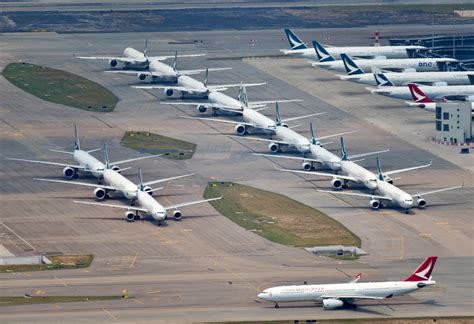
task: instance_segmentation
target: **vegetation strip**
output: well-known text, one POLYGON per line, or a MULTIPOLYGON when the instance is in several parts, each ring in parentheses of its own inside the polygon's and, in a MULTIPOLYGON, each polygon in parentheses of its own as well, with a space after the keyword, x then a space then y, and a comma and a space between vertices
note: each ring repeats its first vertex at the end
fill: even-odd
POLYGON ((63 256, 50 256, 46 257, 53 263, 51 264, 36 264, 14 265, 0 265, 0 273, 11 272, 25 272, 34 271, 51 270, 72 269, 76 269, 85 268, 89 267, 93 259, 93 255, 67 255, 63 256))
POLYGON ((25 63, 11 63, 6 66, 2 72, 3 75, 6 79, 19 88, 43 100, 68 106, 85 110, 97 112, 109 112, 113 111, 119 99, 108 90, 97 83, 68 72, 37 65, 25 63))
POLYGON ((128 148, 136 150, 142 153, 157 154, 163 154, 163 157, 178 160, 191 159, 196 149, 196 144, 148 132, 144 131, 126 131, 121 140, 121 144, 128 148))
POLYGON ((301 247, 307 247, 329 245, 361 246, 361 242, 359 238, 340 223, 321 212, 285 196, 234 183, 210 182, 204 191, 204 198, 223 196, 221 200, 210 202, 215 209, 239 225, 271 241, 287 245, 301 247))
POLYGON ((58 303, 79 302, 101 301, 104 300, 113 300, 122 299, 124 296, 30 296, 24 295, 26 296, 0 297, 0 307, 5 306, 32 305, 30 304, 45 304, 49 303, 54 304, 58 303))

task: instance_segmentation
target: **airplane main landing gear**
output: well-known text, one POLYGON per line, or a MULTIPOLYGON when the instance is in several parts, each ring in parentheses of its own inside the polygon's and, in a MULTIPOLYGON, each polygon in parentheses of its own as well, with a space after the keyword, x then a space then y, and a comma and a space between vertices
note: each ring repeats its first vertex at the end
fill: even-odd
POLYGON ((276 302, 274 308, 279 308, 278 302, 277 304, 276 302))

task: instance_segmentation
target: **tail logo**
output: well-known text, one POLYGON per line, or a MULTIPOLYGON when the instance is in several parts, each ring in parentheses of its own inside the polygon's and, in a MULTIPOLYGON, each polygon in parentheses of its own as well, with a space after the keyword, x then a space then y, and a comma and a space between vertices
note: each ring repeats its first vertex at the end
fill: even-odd
POLYGON ((324 62, 335 61, 333 57, 329 53, 319 42, 315 41, 313 41, 313 46, 315 50, 317 55, 320 62, 324 62))
POLYGON ((428 279, 427 273, 431 270, 432 266, 432 262, 430 259, 430 263, 426 266, 426 268, 418 272, 415 272, 415 275, 425 280, 429 280, 428 279))
POLYGON ((431 101, 417 86, 413 84, 409 84, 409 88, 413 98, 416 103, 421 102, 429 102, 431 101))
POLYGON ((374 76, 378 86, 394 86, 394 85, 383 73, 381 74, 374 74, 374 76))
POLYGON ((350 57, 345 54, 341 54, 341 57, 343 62, 346 69, 347 74, 350 75, 362 74, 364 73, 360 68, 350 57))
POLYGON ((436 256, 431 256, 426 259, 415 271, 415 272, 410 275, 405 281, 412 282, 418 282, 423 281, 430 280, 432 272, 434 268, 437 258, 436 256))
POLYGON ((288 40, 290 44, 290 48, 293 50, 302 49, 307 48, 305 44, 299 39, 297 35, 296 35, 289 29, 285 29, 285 32, 287 36, 288 40))

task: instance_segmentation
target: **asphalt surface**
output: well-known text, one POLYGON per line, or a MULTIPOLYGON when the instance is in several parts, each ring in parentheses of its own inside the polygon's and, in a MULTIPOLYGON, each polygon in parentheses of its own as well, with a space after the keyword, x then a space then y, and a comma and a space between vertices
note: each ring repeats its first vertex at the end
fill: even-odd
MULTIPOLYGON (((46 33, 2 34, 1 39, 0 64, 2 68, 9 62, 24 61, 67 70, 100 83, 112 91, 121 99, 113 113, 92 113, 45 102, 23 92, 0 77, 0 137, 1 141, 0 172, 1 186, 0 243, 16 254, 31 252, 96 255, 91 268, 82 270, 0 274, 0 295, 101 295, 122 294, 125 288, 132 298, 125 300, 0 308, 1 322, 100 321, 161 321, 166 322, 283 319, 302 319, 472 315, 473 303, 473 198, 472 155, 459 155, 459 147, 439 146, 431 141, 434 129, 430 112, 409 109, 400 101, 368 94, 364 86, 340 81, 330 72, 313 68, 302 60, 281 58, 235 59, 240 56, 269 56, 288 46, 280 31, 233 32, 64 35, 46 33), (328 180, 277 172, 274 164, 299 169, 299 162, 273 161, 252 155, 250 151, 267 152, 266 145, 227 137, 234 130, 226 125, 182 119, 182 115, 199 116, 194 108, 160 105, 158 101, 168 100, 160 91, 139 91, 128 86, 138 82, 132 77, 106 74, 107 62, 76 60, 72 54, 120 54, 126 44, 141 49, 144 37, 150 37, 149 54, 172 53, 176 48, 182 53, 209 52, 208 58, 179 60, 179 68, 231 66, 234 70, 211 73, 209 84, 265 81, 268 85, 248 90, 250 100, 303 98, 303 102, 280 105, 285 117, 325 111, 325 115, 297 122, 300 131, 308 136, 307 125, 311 119, 320 135, 349 130, 358 130, 345 138, 349 153, 359 153, 391 147, 391 151, 381 156, 384 170, 408 167, 433 161, 431 168, 403 174, 395 183, 411 193, 465 183, 461 190, 428 196, 429 208, 406 215, 395 207, 373 212, 365 199, 348 199, 315 192, 317 188, 331 188, 328 180), (368 256, 353 262, 314 257, 303 250, 271 243, 237 226, 206 204, 184 209, 184 220, 160 227, 148 220, 127 224, 122 212, 112 209, 73 204, 74 199, 92 199, 92 190, 72 186, 40 183, 34 177, 61 178, 61 168, 8 161, 4 157, 13 157, 67 161, 69 157, 47 151, 52 148, 72 149, 74 123, 79 125, 84 149, 100 147, 105 139, 109 144, 111 160, 139 156, 137 152, 121 147, 119 141, 125 130, 146 130, 199 144, 193 159, 185 161, 158 159, 138 161, 125 175, 137 180, 137 167, 142 166, 146 180, 194 172, 196 176, 172 182, 158 196, 159 202, 170 203, 199 199, 209 179, 238 182, 283 194, 326 212, 360 236, 368 256), (392 308, 373 302, 360 302, 357 309, 326 311, 310 302, 274 309, 271 304, 255 301, 259 290, 276 285, 309 282, 340 282, 346 280, 335 268, 351 273, 362 272, 364 281, 403 280, 428 254, 441 257, 433 275, 437 285, 411 295, 386 301, 392 308), (187 43, 192 39, 201 39, 199 43, 187 43)), ((303 31, 304 38, 314 33, 337 43, 370 43, 370 28, 363 29, 303 31)), ((391 31, 399 36, 424 32, 424 27, 398 26, 391 31)), ((367 158, 361 164, 375 170, 375 159, 367 158)), ((338 151, 336 139, 328 148, 338 151)), ((271 108, 264 113, 274 116, 271 108)))

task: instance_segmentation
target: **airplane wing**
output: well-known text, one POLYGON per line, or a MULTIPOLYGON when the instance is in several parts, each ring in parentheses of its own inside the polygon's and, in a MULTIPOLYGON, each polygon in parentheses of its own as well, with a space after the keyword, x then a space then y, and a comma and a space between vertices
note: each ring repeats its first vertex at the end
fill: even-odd
POLYGON ((273 158, 275 157, 278 158, 283 158, 297 160, 305 161, 309 161, 313 162, 322 163, 322 161, 315 159, 301 157, 291 156, 282 155, 270 154, 252 153, 253 155, 262 156, 273 158))
MULTIPOLYGON (((291 145, 290 143, 282 141, 277 140, 273 140, 260 138, 243 136, 228 136, 230 137, 240 139, 246 139, 250 140, 266 142, 279 144, 284 145, 291 145)), ((272 128, 268 128, 273 130, 275 130, 272 128)))
POLYGON ((374 199, 380 199, 385 200, 392 201, 392 199, 388 197, 384 196, 375 195, 359 193, 347 192, 338 191, 322 190, 318 190, 318 192, 322 192, 327 193, 345 195, 356 196, 369 198, 374 199))
POLYGON ((72 202, 83 204, 93 205, 102 206, 108 207, 125 209, 130 210, 145 212, 147 212, 147 210, 143 208, 139 207, 132 206, 120 205, 111 204, 92 202, 78 201, 74 201, 72 202))
POLYGON ((258 101, 252 101, 248 103, 249 106, 254 105, 262 105, 280 103, 296 102, 300 102, 304 100, 298 99, 289 99, 287 100, 276 100, 258 101))
POLYGON ((341 294, 343 295, 334 294, 330 294, 332 295, 328 295, 320 296, 324 299, 364 299, 381 300, 387 298, 385 297, 372 296, 360 295, 347 295, 341 294))
POLYGON ((112 190, 114 191, 118 189, 112 186, 102 185, 90 183, 76 182, 61 180, 50 179, 34 178, 34 180, 44 181, 48 182, 63 183, 75 185, 85 186, 90 187, 97 188, 99 187, 108 190, 112 190))
MULTIPOLYGON (((182 75, 193 75, 202 73, 206 71, 206 70, 207 69, 197 69, 195 70, 179 70, 179 74, 182 75)), ((233 69, 230 67, 226 67, 224 68, 208 68, 207 70, 209 71, 221 71, 233 69)))
POLYGON ((431 160, 429 164, 413 167, 407 168, 395 170, 390 171, 386 172, 383 172, 384 175, 390 175, 405 172, 418 169, 424 168, 428 167, 432 165, 432 164, 431 160))
POLYGON ((359 154, 352 155, 347 159, 351 160, 362 157, 371 155, 383 153, 388 152, 391 150, 389 149, 385 149, 387 150, 383 150, 370 152, 359 154))
POLYGON ((264 85, 267 83, 239 83, 237 84, 232 84, 214 85, 207 85, 207 88, 211 91, 223 91, 228 89, 229 88, 245 86, 246 87, 250 87, 264 85))
POLYGON ((164 207, 166 210, 171 209, 176 209, 182 207, 198 204, 204 203, 206 202, 218 200, 222 199, 222 195, 221 197, 214 198, 201 200, 197 201, 182 203, 168 206, 164 207))
POLYGON ((232 112, 241 112, 242 108, 238 109, 233 106, 228 106, 220 104, 215 103, 203 102, 197 102, 177 101, 163 101, 159 103, 161 104, 174 105, 181 105, 196 106, 201 105, 209 108, 214 107, 212 108, 217 108, 221 110, 224 110, 232 112))
MULTIPOLYGON (((189 92, 194 90, 193 88, 189 88, 181 86, 170 86, 152 85, 140 85, 138 86, 132 86, 132 88, 143 89, 149 89, 147 90, 154 89, 163 89, 161 90, 167 89, 171 89, 177 91, 189 92)), ((202 89, 196 89, 199 91, 202 89)))
POLYGON ((327 113, 324 112, 320 113, 315 113, 301 116, 295 117, 284 119, 282 119, 282 122, 286 122, 300 119, 314 116, 326 114, 327 113))
POLYGON ((461 184, 463 185, 448 188, 438 189, 436 190, 419 193, 412 195, 412 197, 417 197, 424 196, 436 193, 453 190, 456 189, 463 188, 464 186, 464 184, 461 184))
POLYGON ((357 132, 358 131, 350 131, 348 132, 343 132, 335 134, 328 135, 322 136, 318 136, 317 139, 320 140, 329 138, 339 136, 350 134, 357 132))
POLYGON ((181 178, 192 176, 195 174, 193 173, 189 174, 183 175, 167 178, 161 179, 145 182, 143 184, 144 186, 148 186, 159 183, 164 182, 181 178))
POLYGON ((117 165, 131 162, 145 159, 157 157, 161 156, 163 154, 158 154, 156 155, 143 156, 141 157, 128 159, 114 162, 110 162, 111 165, 117 165))
MULTIPOLYGON (((61 150, 53 149, 49 149, 49 151, 59 153, 71 155, 74 155, 74 152, 72 152, 61 150)), ((89 151, 88 152, 89 154, 89 151)))
POLYGON ((248 123, 244 122, 242 122, 227 120, 211 118, 200 117, 182 116, 180 116, 181 118, 198 120, 209 121, 213 121, 217 122, 228 123, 238 125, 236 124, 241 125, 253 127, 256 127, 255 124, 248 123))
POLYGON ((158 56, 154 56, 148 57, 148 60, 154 60, 161 61, 174 58, 176 57, 180 58, 187 57, 199 57, 207 55, 205 54, 186 54, 184 55, 180 55, 158 56))
POLYGON ((144 61, 142 60, 138 60, 125 57, 121 57, 103 56, 97 56, 91 57, 77 56, 75 57, 80 59, 99 60, 113 60, 126 63, 139 63, 144 61))
POLYGON ((104 71, 105 73, 122 74, 131 74, 133 75, 142 74, 150 76, 154 75, 152 72, 146 71, 125 70, 124 70, 107 70, 109 71, 104 71))
MULTIPOLYGON (((351 181, 357 181, 355 178, 348 176, 341 175, 328 173, 319 172, 311 171, 293 170, 276 168, 277 170, 285 172, 302 173, 300 174, 316 175, 330 177, 334 177, 351 181)), ((333 193, 333 191, 329 191, 327 192, 333 193)))
POLYGON ((7 160, 18 161, 34 163, 50 165, 61 166, 74 168, 85 171, 89 171, 83 166, 70 164, 59 163, 57 162, 53 162, 34 160, 22 159, 14 158, 6 158, 7 160))

